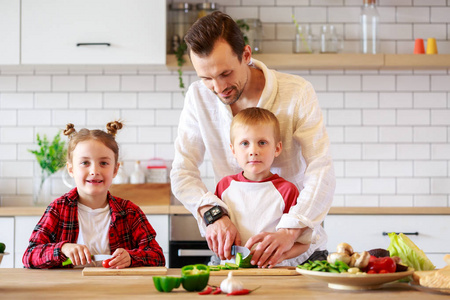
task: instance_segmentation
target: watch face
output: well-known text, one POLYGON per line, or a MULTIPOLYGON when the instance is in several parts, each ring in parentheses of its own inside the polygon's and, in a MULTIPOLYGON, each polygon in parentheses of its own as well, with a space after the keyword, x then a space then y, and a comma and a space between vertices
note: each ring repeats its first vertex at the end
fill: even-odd
POLYGON ((211 211, 211 214, 213 217, 219 215, 221 212, 219 208, 218 207, 214 207, 211 211))

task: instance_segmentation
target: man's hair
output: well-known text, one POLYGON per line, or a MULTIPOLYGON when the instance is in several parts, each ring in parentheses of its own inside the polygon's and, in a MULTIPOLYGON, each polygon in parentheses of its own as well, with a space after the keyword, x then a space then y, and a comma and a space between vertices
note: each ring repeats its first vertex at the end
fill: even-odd
POLYGON ((184 39, 188 47, 188 55, 191 51, 201 57, 206 57, 210 55, 216 42, 220 39, 222 39, 228 43, 232 49, 233 53, 237 55, 239 62, 241 62, 245 46, 245 42, 243 34, 235 21, 228 15, 219 11, 216 11, 208 15, 197 20, 190 28, 185 35, 184 39))
POLYGON ((277 118, 273 113, 266 109, 258 107, 251 107, 245 109, 241 111, 233 118, 230 129, 230 140, 233 144, 235 137, 235 129, 239 127, 245 127, 252 126, 252 127, 264 125, 270 125, 273 129, 274 139, 276 143, 281 142, 281 132, 279 122, 277 118))

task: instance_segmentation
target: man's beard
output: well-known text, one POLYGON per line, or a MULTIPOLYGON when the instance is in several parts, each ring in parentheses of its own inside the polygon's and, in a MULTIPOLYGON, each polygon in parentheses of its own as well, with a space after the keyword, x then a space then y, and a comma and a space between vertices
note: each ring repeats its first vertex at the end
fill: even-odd
POLYGON ((224 99, 219 96, 218 93, 214 92, 216 95, 220 100, 223 104, 228 105, 232 105, 237 102, 242 94, 243 90, 241 90, 239 91, 236 86, 232 86, 231 89, 236 91, 236 93, 234 97, 232 98, 228 98, 224 99))

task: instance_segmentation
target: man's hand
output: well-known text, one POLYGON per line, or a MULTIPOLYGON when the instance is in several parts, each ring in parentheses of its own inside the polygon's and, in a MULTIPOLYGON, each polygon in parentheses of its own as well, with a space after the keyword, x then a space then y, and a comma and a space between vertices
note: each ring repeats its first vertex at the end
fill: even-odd
POLYGON ((80 265, 85 265, 92 262, 90 250, 84 245, 71 243, 66 243, 61 247, 61 252, 67 256, 71 260, 73 265, 75 266, 80 265))
POLYGON ((210 249, 222 260, 228 259, 232 259, 231 251, 231 247, 233 244, 237 245, 241 245, 241 239, 239 233, 234 225, 228 216, 223 216, 212 224, 206 227, 206 240, 210 249))
POLYGON ((269 266, 270 268, 276 265, 283 258, 288 257, 285 253, 291 250, 296 240, 306 228, 300 229, 281 229, 275 232, 262 232, 250 238, 244 246, 250 249, 256 244, 259 243, 254 250, 252 256, 251 264, 264 268, 269 266))

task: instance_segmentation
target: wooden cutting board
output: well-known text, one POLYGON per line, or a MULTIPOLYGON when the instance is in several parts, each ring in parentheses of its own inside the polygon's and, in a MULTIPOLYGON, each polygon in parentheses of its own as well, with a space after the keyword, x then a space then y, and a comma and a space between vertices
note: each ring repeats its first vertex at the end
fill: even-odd
POLYGON ((168 272, 166 267, 139 267, 119 269, 112 269, 100 267, 87 267, 83 269, 82 274, 84 276, 143 276, 164 275, 168 272))
POLYGON ((263 276, 284 276, 299 275, 295 267, 275 267, 270 269, 266 268, 265 269, 259 268, 242 268, 237 270, 227 270, 211 271, 209 276, 219 276, 228 275, 229 272, 232 271, 234 276, 250 276, 254 275, 263 276))

